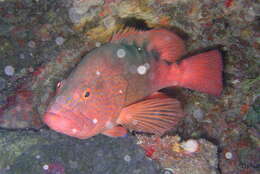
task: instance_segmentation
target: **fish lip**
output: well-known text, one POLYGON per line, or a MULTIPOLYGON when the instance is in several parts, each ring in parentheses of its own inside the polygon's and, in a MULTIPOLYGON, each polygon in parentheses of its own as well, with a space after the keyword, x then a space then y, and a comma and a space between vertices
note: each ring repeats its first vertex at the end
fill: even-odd
POLYGON ((58 113, 56 113, 52 111, 49 111, 45 113, 43 120, 50 128, 58 132, 66 134, 72 136, 76 137, 80 136, 81 132, 86 128, 86 125, 90 125, 91 122, 83 117, 79 113, 79 115, 72 112, 66 112, 66 114, 70 114, 71 118, 67 116, 62 115, 58 113), (77 119, 72 119, 75 118, 77 119))

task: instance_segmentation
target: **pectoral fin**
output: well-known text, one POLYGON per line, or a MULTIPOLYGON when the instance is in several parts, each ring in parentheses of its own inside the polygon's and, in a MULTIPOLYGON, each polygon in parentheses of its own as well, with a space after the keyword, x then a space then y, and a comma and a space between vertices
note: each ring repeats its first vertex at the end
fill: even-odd
POLYGON ((131 105, 127 107, 123 108, 117 121, 117 123, 123 125, 123 126, 133 130, 145 132, 152 133, 159 135, 163 134, 167 131, 173 128, 183 118, 184 114, 179 101, 173 98, 168 97, 164 94, 157 94, 137 103, 131 105))

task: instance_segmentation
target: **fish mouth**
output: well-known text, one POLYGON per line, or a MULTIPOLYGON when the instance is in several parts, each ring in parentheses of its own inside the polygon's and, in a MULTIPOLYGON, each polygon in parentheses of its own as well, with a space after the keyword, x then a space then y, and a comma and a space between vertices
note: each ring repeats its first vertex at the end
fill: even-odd
POLYGON ((71 112, 63 113, 62 115, 54 112, 46 112, 43 119, 44 123, 45 123, 52 129, 58 132, 71 136, 83 139, 84 138, 88 136, 84 135, 90 131, 85 131, 87 130, 85 129, 90 130, 92 129, 94 125, 93 124, 90 120, 85 117, 71 112))

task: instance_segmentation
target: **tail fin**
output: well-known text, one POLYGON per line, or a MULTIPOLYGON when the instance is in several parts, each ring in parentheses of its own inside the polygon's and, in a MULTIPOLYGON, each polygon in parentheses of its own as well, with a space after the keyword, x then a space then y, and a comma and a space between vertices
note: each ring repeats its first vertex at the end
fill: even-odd
POLYGON ((223 67, 222 62, 222 58, 221 53, 217 50, 213 50, 195 55, 183 60, 182 61, 179 65, 173 66, 172 66, 171 70, 171 74, 180 74, 180 78, 178 78, 177 82, 178 86, 179 86, 199 91, 218 96, 221 94, 223 86, 222 81, 222 71, 223 67))

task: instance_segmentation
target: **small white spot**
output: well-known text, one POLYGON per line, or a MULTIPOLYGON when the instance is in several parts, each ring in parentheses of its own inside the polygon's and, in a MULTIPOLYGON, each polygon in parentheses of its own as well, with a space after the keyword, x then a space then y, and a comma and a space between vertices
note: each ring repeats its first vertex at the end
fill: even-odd
POLYGON ((234 80, 230 82, 234 84, 235 84, 235 85, 239 83, 241 81, 237 79, 234 80))
POLYGON ((64 43, 65 39, 62 37, 57 37, 55 40, 56 44, 58 45, 62 45, 64 43))
POLYGON ((95 125, 98 121, 96 118, 92 120, 92 121, 95 125))
POLYGON ((118 91, 120 92, 118 93, 123 94, 123 91, 121 90, 118 91))
POLYGON ((96 47, 100 47, 101 45, 101 43, 100 42, 96 42, 95 45, 96 47))
POLYGON ((36 159, 40 159, 41 156, 40 155, 36 155, 36 159))
POLYGON ((44 170, 48 170, 49 168, 49 167, 46 163, 43 167, 44 170))
POLYGON ((100 76, 98 75, 102 74, 98 71, 96 71, 96 75, 100 76))
POLYGON ((197 151, 199 147, 199 145, 197 141, 192 139, 189 140, 181 144, 181 147, 187 152, 192 153, 197 151))
POLYGON ((10 166, 8 164, 5 169, 8 170, 10 170, 10 166))
POLYGON ((137 49, 140 51, 143 49, 139 47, 137 49))
POLYGON ((114 125, 111 121, 107 121, 105 125, 106 128, 109 129, 113 128, 114 126, 114 125))
POLYGON ((72 130, 72 134, 73 132, 74 134, 78 132, 79 131, 75 128, 73 128, 72 130))
POLYGON ((132 121, 133 125, 137 125, 138 124, 138 120, 134 120, 132 121))
POLYGON ((130 162, 131 161, 131 157, 129 155, 125 155, 124 158, 124 159, 126 162, 130 162))
POLYGON ((233 156, 231 152, 226 152, 225 154, 225 158, 230 160, 230 158, 231 160, 233 156))
POLYGON ((165 42, 166 41, 168 41, 172 40, 172 38, 168 36, 164 37, 165 42))
POLYGON ((164 168, 163 174, 174 174, 174 170, 171 168, 164 168))
POLYGON ((10 65, 7 65, 4 69, 5 74, 9 76, 13 76, 15 71, 14 67, 10 65))
POLYGON ((120 58, 122 58, 126 56, 126 51, 123 49, 118 49, 117 52, 117 56, 120 58))
POLYGON ((140 65, 137 69, 138 74, 142 75, 146 74, 147 70, 146 66, 142 65, 140 65))
POLYGON ((30 41, 29 40, 28 45, 30 48, 35 48, 36 44, 34 41, 30 41))

